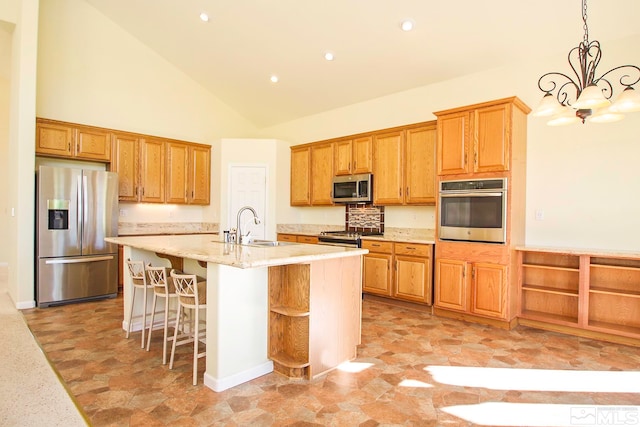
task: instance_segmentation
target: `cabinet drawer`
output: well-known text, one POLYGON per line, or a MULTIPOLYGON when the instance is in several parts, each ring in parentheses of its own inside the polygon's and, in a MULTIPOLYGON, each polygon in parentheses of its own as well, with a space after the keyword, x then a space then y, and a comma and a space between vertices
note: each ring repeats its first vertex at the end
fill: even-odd
POLYGON ((431 245, 423 244, 397 243, 395 243, 395 253, 398 255, 411 255, 421 257, 431 257, 431 245))
POLYGON ((382 253, 386 253, 390 254, 393 253, 393 243, 391 242, 376 241, 368 240, 362 240, 362 248, 367 249, 371 252, 382 253))
POLYGON ((307 236, 299 235, 297 238, 297 242, 300 243, 313 244, 317 244, 318 242, 318 237, 316 236, 307 236))
POLYGON ((297 237, 296 235, 288 234, 279 234, 277 235, 277 239, 278 241, 293 242, 297 242, 297 237))

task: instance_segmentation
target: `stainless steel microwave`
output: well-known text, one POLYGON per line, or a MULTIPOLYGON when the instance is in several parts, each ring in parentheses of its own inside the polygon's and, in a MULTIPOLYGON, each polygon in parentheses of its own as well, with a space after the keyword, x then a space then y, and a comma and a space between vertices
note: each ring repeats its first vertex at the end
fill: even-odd
POLYGON ((497 178, 493 179, 462 180, 452 181, 440 181, 438 235, 439 239, 475 242, 505 243, 507 226, 506 210, 507 204, 507 178, 497 178))
POLYGON ((332 199, 334 203, 368 203, 372 202, 372 174, 353 174, 355 175, 334 176, 333 183, 332 199))

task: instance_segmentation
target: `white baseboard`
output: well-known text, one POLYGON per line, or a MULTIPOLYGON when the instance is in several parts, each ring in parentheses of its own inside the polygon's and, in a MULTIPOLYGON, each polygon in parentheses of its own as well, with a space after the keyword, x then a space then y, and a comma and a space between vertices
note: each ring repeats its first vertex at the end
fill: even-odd
POLYGON ((273 372, 273 362, 270 360, 262 364, 247 370, 221 379, 215 378, 205 372, 204 377, 204 385, 216 392, 221 392, 230 388, 249 381, 272 372, 273 372))
POLYGON ((35 300, 31 300, 33 301, 25 301, 19 302, 16 304, 16 308, 20 310, 25 309, 29 309, 34 308, 36 307, 35 300))

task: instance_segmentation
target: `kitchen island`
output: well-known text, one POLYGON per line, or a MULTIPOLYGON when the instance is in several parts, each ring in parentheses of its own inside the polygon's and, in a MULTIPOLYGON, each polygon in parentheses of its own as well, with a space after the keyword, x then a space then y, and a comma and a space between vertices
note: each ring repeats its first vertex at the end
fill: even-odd
MULTIPOLYGON (((207 281, 207 321, 205 385, 216 391, 222 391, 275 370, 288 376, 312 378, 333 369, 341 363, 356 357, 357 346, 360 342, 361 308, 361 273, 362 257, 368 250, 328 246, 301 244, 279 244, 275 246, 239 245, 221 242, 218 235, 189 235, 112 237, 105 240, 124 246, 124 259, 142 260, 155 266, 163 265, 206 277, 207 281)), ((132 288, 130 277, 125 273, 124 288, 124 308, 129 306, 132 288)), ((141 312, 141 304, 134 307, 134 320, 141 312)), ((133 330, 140 329, 142 325, 134 323, 133 330)), ((123 328, 129 327, 124 314, 123 328)))

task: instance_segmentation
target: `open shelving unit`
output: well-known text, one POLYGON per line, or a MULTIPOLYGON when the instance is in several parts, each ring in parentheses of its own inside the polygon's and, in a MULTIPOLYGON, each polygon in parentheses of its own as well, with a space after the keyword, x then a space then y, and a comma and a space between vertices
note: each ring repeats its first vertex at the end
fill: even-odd
POLYGON ((518 249, 518 282, 520 294, 519 316, 523 324, 533 321, 532 325, 541 327, 557 325, 566 329, 550 328, 556 330, 618 341, 615 337, 623 337, 631 339, 623 342, 640 346, 640 254, 606 253, 591 253, 587 251, 573 250, 565 252, 558 250, 528 249, 518 249))
POLYGON ((588 328, 604 332, 615 331, 622 335, 634 337, 640 336, 640 259, 624 259, 597 257, 592 257, 590 262, 588 328))
POLYGON ((269 357, 274 363, 274 370, 290 377, 298 378, 303 377, 308 378, 310 362, 309 355, 310 282, 310 264, 295 264, 273 267, 269 267, 269 357))
POLYGON ((551 319, 557 323, 571 325, 578 325, 579 301, 579 284, 580 260, 579 256, 550 254, 539 252, 523 252, 521 266, 521 288, 522 292, 520 316, 537 320, 544 320, 551 319))

